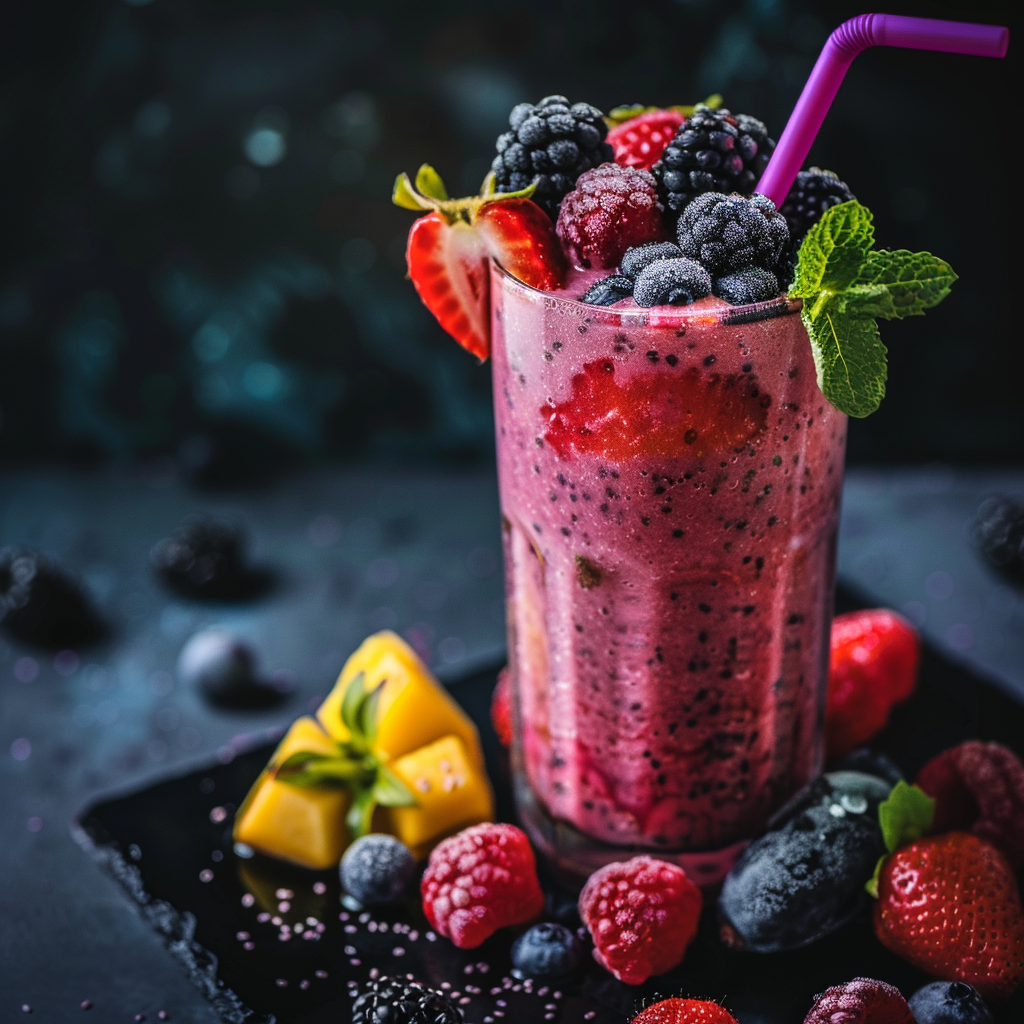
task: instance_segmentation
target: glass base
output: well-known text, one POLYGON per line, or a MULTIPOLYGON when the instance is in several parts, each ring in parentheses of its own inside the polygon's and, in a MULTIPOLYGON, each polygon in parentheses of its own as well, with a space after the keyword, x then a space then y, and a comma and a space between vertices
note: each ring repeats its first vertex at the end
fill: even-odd
POLYGON ((516 772, 514 776, 514 794, 519 819, 530 840, 559 883, 572 891, 579 891, 592 873, 606 864, 645 854, 680 866, 691 880, 702 889, 711 889, 720 885, 749 840, 741 840, 722 849, 707 851, 677 851, 633 845, 618 846, 605 843, 581 832, 565 821, 552 817, 537 798, 522 773, 516 772))

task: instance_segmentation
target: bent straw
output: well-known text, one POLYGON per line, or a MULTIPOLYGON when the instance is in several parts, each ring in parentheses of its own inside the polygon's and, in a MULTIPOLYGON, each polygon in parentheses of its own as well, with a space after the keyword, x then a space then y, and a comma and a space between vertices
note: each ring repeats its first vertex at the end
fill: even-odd
POLYGON ((779 206, 784 202, 804 162, 853 59, 870 46, 891 46, 1003 58, 1007 50, 1009 31, 1006 27, 882 14, 864 14, 844 22, 829 37, 807 81, 757 189, 779 206))

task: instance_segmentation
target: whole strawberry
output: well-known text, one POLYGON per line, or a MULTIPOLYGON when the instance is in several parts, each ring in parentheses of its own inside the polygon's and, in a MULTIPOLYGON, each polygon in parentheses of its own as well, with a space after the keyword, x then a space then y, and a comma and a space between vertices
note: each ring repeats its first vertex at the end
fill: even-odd
POLYGON ((661 157, 666 147, 673 139, 686 118, 679 110, 654 108, 647 109, 639 108, 642 112, 609 130, 607 141, 614 151, 614 162, 622 166, 635 167, 649 170, 661 157))
POLYGON ((969 741, 947 750, 932 759, 919 772, 915 783, 936 801, 935 818, 932 830, 937 833, 955 830, 969 831, 991 842, 1001 850, 1015 869, 1024 864, 1024 765, 1013 751, 997 743, 969 741))
POLYGON ((642 854, 628 861, 608 864, 590 876, 579 897, 579 913, 594 940, 594 958, 619 980, 632 985, 640 985, 651 976, 666 972, 681 961, 689 944, 696 934, 702 903, 701 891, 678 866, 642 854))
POLYGON ((460 948, 467 949, 477 947, 498 929, 526 922, 540 914, 544 907, 544 897, 537 878, 535 858, 526 835, 514 825, 486 823, 468 828, 439 844, 431 854, 421 882, 423 910, 432 927, 460 948))
POLYGON ((972 985, 989 1001, 1002 1001, 1009 997, 1024 978, 1024 917, 1014 874, 1004 856, 994 846, 970 833, 955 832, 944 835, 921 838, 899 849, 883 863, 878 880, 878 901, 874 910, 874 927, 877 937, 888 949, 931 975, 972 985))
POLYGON ((817 997, 803 1024, 915 1024, 913 1016, 906 1001, 898 989, 888 983, 866 978, 856 978, 851 981, 828 989, 817 997))
POLYGON ((660 1000, 648 1006, 632 1019, 631 1024, 738 1024, 735 1017, 718 1003, 707 1000, 674 997, 660 1000))
POLYGON ((884 726, 894 705, 910 696, 915 686, 921 644, 916 631, 902 617, 884 608, 839 615, 833 620, 826 718, 826 747, 829 758, 842 757, 865 743, 884 726))

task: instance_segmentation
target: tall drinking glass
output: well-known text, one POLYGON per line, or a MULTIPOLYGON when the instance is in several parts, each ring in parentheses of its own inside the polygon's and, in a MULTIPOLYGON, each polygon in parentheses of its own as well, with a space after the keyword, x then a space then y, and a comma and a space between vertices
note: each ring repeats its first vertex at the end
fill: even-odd
POLYGON ((602 864, 646 851, 681 864, 700 885, 717 882, 771 814, 821 768, 824 702, 847 418, 822 398, 798 304, 783 298, 747 307, 614 310, 586 305, 525 286, 495 266, 491 268, 493 372, 514 715, 513 763, 518 811, 532 839, 560 874, 581 879, 602 864))

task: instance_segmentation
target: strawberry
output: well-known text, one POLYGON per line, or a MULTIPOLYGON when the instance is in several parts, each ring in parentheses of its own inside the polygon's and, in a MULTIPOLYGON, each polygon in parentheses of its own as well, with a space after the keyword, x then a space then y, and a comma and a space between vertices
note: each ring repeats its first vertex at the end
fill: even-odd
POLYGON ((651 108, 609 130, 607 141, 614 149, 614 162, 622 166, 650 169, 660 158, 664 150, 687 118, 677 109, 665 109, 651 108))
POLYGON ((719 1004, 708 1000, 672 997, 650 1004, 635 1017, 630 1024, 738 1024, 735 1017, 719 1004))
POLYGON ((838 615, 833 621, 826 721, 826 745, 829 758, 842 757, 866 742, 884 726, 894 705, 910 696, 914 689, 920 652, 920 642, 916 631, 901 617, 884 608, 838 615))
POLYGON ((868 890, 878 897, 873 916, 875 934, 887 948, 920 969, 945 980, 966 982, 993 1003, 1007 999, 1024 978, 1024 915, 1014 874, 1004 855, 988 841, 966 832, 953 832, 938 836, 925 836, 934 822, 935 802, 918 787, 899 782, 878 812, 885 845, 892 855, 880 862, 868 890))
POLYGON ((450 200, 438 174, 426 164, 417 172, 415 188, 404 173, 397 178, 392 201, 407 209, 431 211, 413 222, 406 249, 409 274, 422 301, 452 338, 483 361, 490 352, 490 325, 489 260, 495 260, 517 279, 535 288, 550 291, 561 287, 567 266, 551 220, 529 197, 533 186, 520 192, 497 194, 493 187, 493 175, 489 175, 480 196, 450 200))

